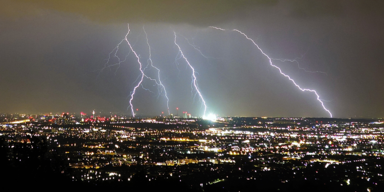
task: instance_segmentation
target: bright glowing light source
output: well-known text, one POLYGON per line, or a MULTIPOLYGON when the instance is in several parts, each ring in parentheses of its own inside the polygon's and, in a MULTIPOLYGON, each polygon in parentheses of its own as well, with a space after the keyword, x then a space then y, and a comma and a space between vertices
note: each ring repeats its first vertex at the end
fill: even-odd
POLYGON ((376 140, 372 140, 371 139, 370 143, 374 144, 378 142, 376 140))
POLYGON ((9 122, 9 124, 17 124, 29 122, 31 121, 28 119, 24 120, 21 120, 17 121, 9 122))
POLYGON ((211 114, 206 115, 208 116, 203 116, 203 119, 208 120, 215 122, 217 120, 217 116, 216 115, 211 113, 211 114))
POLYGON ((338 141, 346 141, 347 139, 347 137, 345 136, 331 136, 331 138, 336 139, 338 141))
POLYGON ((296 141, 294 141, 294 143, 293 141, 291 145, 294 146, 300 147, 300 143, 299 143, 296 141))

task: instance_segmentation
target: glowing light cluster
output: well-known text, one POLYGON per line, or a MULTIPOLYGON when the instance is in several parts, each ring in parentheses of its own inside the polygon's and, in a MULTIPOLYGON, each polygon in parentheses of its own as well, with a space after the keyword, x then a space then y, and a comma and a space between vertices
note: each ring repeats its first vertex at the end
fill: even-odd
POLYGON ((213 121, 211 122, 215 122, 217 120, 217 116, 216 115, 211 113, 212 114, 209 114, 205 116, 203 116, 203 119, 213 121))

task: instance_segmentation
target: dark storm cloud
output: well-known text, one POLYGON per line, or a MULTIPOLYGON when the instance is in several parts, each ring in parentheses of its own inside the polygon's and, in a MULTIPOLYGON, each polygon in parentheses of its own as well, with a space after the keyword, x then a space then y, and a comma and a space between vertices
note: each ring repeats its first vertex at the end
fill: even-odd
POLYGON ((92 20, 100 22, 121 22, 125 23, 130 22, 154 22, 177 23, 187 23, 197 25, 204 25, 226 21, 253 10, 257 7, 263 8, 277 4, 277 0, 122 0, 64 0, 11 0, 5 2, 0 9, 0 13, 9 17, 19 17, 23 15, 39 15, 43 9, 62 11, 62 12, 79 14, 92 20))
POLYGON ((108 23, 151 23, 155 22, 162 23, 184 23, 203 26, 208 25, 222 23, 239 19, 251 20, 257 17, 264 17, 258 13, 280 5, 280 9, 274 10, 275 14, 282 14, 290 17, 302 19, 325 16, 339 16, 344 14, 345 9, 352 8, 358 14, 365 14, 380 13, 384 6, 384 2, 379 0, 375 1, 347 0, 291 0, 287 1, 269 0, 107 0, 35 0, 3 0, 2 6, 0 6, 0 15, 9 18, 17 18, 25 16, 29 16, 44 15, 44 10, 54 10, 66 13, 72 13, 80 15, 86 18, 97 22, 108 23))
POLYGON ((325 1, 311 0, 290 0, 288 4, 289 8, 291 9, 289 13, 291 16, 299 18, 308 18, 318 16, 337 16, 341 14, 342 14, 343 9, 341 8, 343 7, 340 0, 325 1))

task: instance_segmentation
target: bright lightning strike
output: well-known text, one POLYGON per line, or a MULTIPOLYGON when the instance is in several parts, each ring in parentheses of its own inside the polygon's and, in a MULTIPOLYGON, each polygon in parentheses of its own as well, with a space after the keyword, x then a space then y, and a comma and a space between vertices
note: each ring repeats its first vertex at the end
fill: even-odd
POLYGON ((169 104, 169 100, 164 86, 160 80, 160 70, 156 67, 153 64, 151 57, 151 50, 149 45, 146 31, 144 30, 149 48, 150 53, 149 60, 150 61, 144 69, 140 61, 140 55, 139 55, 134 51, 132 46, 128 40, 127 36, 129 35, 130 30, 128 24, 128 32, 125 37, 119 42, 113 50, 109 53, 107 61, 104 66, 101 70, 100 72, 104 70, 105 68, 115 66, 117 65, 119 67, 124 62, 125 62, 130 53, 134 53, 137 59, 140 66, 140 68, 141 76, 140 74, 136 80, 135 80, 133 84, 135 84, 139 79, 139 81, 132 92, 131 90, 130 97, 131 97, 130 101, 130 105, 133 117, 135 116, 132 101, 136 90, 139 86, 145 90, 154 93, 149 89, 145 88, 142 83, 144 77, 150 80, 155 82, 158 86, 161 86, 165 93, 165 97, 167 98, 167 106, 168 112, 170 115, 169 104), (125 40, 130 48, 130 50, 128 54, 127 54, 123 60, 121 59, 120 58, 117 54, 119 52, 120 46, 125 40), (145 69, 148 68, 149 64, 158 71, 158 74, 159 82, 155 79, 148 76, 144 73, 145 69), (117 59, 117 63, 113 64, 109 64, 111 58, 115 58, 117 59))
POLYGON ((203 117, 205 117, 206 111, 207 108, 206 103, 197 85, 197 79, 195 74, 195 70, 188 60, 185 56, 182 50, 178 44, 177 43, 177 36, 175 30, 174 33, 174 43, 178 48, 180 54, 186 62, 191 69, 192 71, 193 87, 194 85, 195 89, 197 92, 203 103, 204 107, 203 117))
MULTIPOLYGON (((104 69, 112 67, 117 66, 116 70, 115 71, 115 76, 122 63, 124 63, 127 59, 131 52, 130 50, 123 60, 121 60, 119 56, 117 54, 119 51, 120 46, 123 41, 124 43, 124 39, 123 38, 109 54, 106 63, 105 62, 104 67, 100 70, 99 75, 99 77, 101 73, 104 69), (117 62, 116 63, 110 64, 110 61, 112 58, 116 58, 117 60, 117 62), (110 56, 113 54, 113 57, 110 56)), ((134 45, 138 42, 139 38, 138 38, 134 44, 134 45)))
POLYGON ((211 28, 223 31, 226 31, 226 29, 221 28, 213 26, 208 26, 211 28))
POLYGON ((160 74, 160 69, 154 66, 153 63, 151 56, 151 49, 148 38, 147 34, 144 27, 143 28, 145 34, 146 40, 149 50, 149 56, 148 60, 152 68, 156 69, 158 73, 157 72, 158 76, 158 81, 155 81, 157 85, 161 86, 164 91, 164 94, 167 100, 167 107, 168 115, 170 115, 169 102, 169 100, 166 89, 162 82, 161 83, 160 74))
POLYGON ((136 85, 131 93, 131 97, 129 101, 131 109, 132 115, 134 118, 135 116, 134 110, 132 102, 133 101, 136 90, 141 84, 145 75, 143 70, 142 69, 142 63, 140 62, 140 58, 136 52, 134 50, 127 38, 130 32, 129 23, 128 25, 128 30, 127 34, 126 34, 124 39, 127 43, 131 50, 134 54, 137 59, 137 61, 140 67, 139 66, 140 73, 141 71, 141 76, 140 80, 137 85, 136 85))
MULTIPOLYGON (((280 74, 287 78, 298 88, 302 91, 305 92, 311 92, 315 94, 317 98, 317 99, 321 104, 324 110, 329 113, 329 114, 332 119, 332 113, 326 108, 324 104, 316 90, 310 89, 302 88, 288 75, 282 72, 281 68, 273 64, 272 59, 272 58, 267 55, 259 46, 260 45, 256 44, 254 40, 250 38, 244 33, 237 29, 235 29, 231 30, 239 33, 242 35, 247 39, 252 42, 263 55, 268 58, 269 62, 270 65, 278 70, 280 74)), ((217 30, 226 31, 225 29, 220 28, 212 26, 209 27, 217 30)))

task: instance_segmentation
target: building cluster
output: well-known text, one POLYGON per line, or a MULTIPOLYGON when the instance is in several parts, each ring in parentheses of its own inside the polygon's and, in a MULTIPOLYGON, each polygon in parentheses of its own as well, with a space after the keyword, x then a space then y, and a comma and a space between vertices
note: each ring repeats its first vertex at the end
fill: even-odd
POLYGON ((339 190, 346 189, 357 189, 367 191, 381 189, 384 182, 382 167, 384 163, 384 121, 380 119, 297 118, 239 117, 220 118, 214 121, 192 118, 146 118, 134 119, 123 116, 112 115, 104 117, 88 116, 82 112, 80 116, 64 113, 60 115, 1 115, 0 136, 4 142, 1 146, 7 148, 7 160, 15 165, 21 164, 31 157, 19 151, 45 149, 44 154, 48 159, 60 159, 62 172, 73 182, 101 183, 142 181, 149 182, 168 180, 187 183, 192 190, 230 190, 235 180, 240 186, 268 184, 273 190, 298 187, 294 183, 332 187, 339 190))

